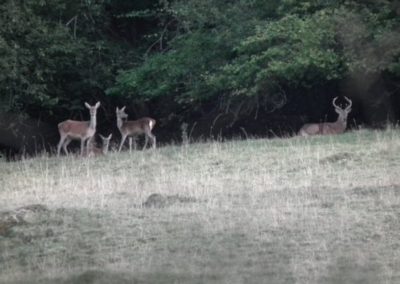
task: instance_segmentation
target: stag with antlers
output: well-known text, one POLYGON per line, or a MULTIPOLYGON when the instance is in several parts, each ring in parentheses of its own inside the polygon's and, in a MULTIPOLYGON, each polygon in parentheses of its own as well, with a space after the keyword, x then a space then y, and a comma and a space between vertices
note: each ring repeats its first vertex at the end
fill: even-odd
POLYGON ((333 99, 332 103, 335 109, 336 113, 338 113, 338 117, 336 122, 315 123, 307 124, 303 125, 298 134, 302 136, 319 135, 326 135, 339 134, 344 132, 347 126, 347 119, 348 115, 351 111, 352 102, 348 97, 344 97, 349 104, 346 108, 342 108, 336 104, 337 97, 333 99))

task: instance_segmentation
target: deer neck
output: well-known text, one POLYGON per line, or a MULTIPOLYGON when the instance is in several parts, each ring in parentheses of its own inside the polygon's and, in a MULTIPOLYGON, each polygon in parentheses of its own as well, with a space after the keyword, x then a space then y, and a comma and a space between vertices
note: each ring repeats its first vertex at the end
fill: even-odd
POLYGON ((345 116, 339 115, 337 121, 336 120, 336 125, 337 125, 343 129, 343 130, 346 129, 347 125, 347 116, 345 116))
POLYGON ((97 120, 96 115, 91 115, 90 123, 89 124, 89 128, 93 130, 97 129, 96 128, 97 120))
POLYGON ((117 117, 117 126, 120 131, 123 125, 123 121, 121 117, 117 117))
POLYGON ((108 152, 108 145, 104 146, 102 148, 102 154, 106 155, 108 152))

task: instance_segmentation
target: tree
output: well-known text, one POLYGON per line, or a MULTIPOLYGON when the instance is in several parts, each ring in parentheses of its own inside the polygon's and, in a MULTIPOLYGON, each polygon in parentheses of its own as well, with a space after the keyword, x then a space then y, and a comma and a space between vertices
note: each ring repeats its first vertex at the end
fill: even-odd
MULTIPOLYGON (((165 11, 175 22, 173 34, 166 43, 162 51, 154 54, 132 69, 121 72, 117 78, 115 86, 108 90, 109 95, 128 97, 136 101, 156 101, 168 97, 171 108, 189 109, 193 111, 212 101, 220 106, 218 112, 225 112, 233 108, 236 117, 262 108, 267 112, 282 108, 296 96, 323 91, 326 86, 340 86, 340 82, 344 81, 357 69, 369 72, 389 73, 396 77, 399 54, 398 34, 399 18, 392 3, 388 1, 369 2, 351 1, 332 2, 328 1, 240 1, 233 3, 222 1, 207 1, 194 0, 167 2, 165 11), (385 53, 372 57, 380 47, 384 47, 385 53), (349 19, 354 23, 356 18, 360 25, 346 25, 349 19), (353 26, 355 30, 345 30, 353 26), (359 53, 366 47, 367 51, 359 53)), ((331 101, 330 95, 324 100, 331 101)), ((339 88, 332 92, 342 92, 339 88)))

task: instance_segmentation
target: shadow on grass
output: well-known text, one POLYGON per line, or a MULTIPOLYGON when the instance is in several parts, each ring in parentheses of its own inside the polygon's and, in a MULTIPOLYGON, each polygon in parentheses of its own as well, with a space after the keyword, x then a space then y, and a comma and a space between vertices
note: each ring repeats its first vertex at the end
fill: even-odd
MULTIPOLYGON (((91 270, 82 273, 76 276, 72 276, 63 278, 43 279, 34 281, 29 279, 29 283, 33 284, 99 284, 141 284, 150 283, 154 284, 163 283, 187 283, 191 284, 196 283, 221 283, 221 279, 215 276, 209 275, 211 276, 198 275, 200 276, 168 273, 156 273, 135 275, 127 273, 109 271, 91 270)), ((7 284, 23 284, 28 283, 25 279, 22 281, 10 282, 7 284)))

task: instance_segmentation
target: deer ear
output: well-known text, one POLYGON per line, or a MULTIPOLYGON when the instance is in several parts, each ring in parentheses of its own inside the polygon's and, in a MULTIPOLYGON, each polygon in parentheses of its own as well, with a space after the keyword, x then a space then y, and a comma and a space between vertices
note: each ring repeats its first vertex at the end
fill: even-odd
POLYGON ((100 104, 100 102, 97 102, 95 106, 97 108, 99 108, 100 104))
POLYGON ((351 112, 352 110, 352 108, 348 108, 350 109, 346 109, 347 114, 351 112))
POLYGON ((121 109, 121 111, 124 111, 126 107, 127 106, 123 106, 121 109))
POLYGON ((99 135, 102 139, 106 139, 105 138, 103 135, 99 134, 99 135))
POLYGON ((338 115, 339 114, 341 113, 341 109, 335 107, 335 111, 338 115))
POLYGON ((107 138, 107 139, 111 139, 112 138, 112 134, 110 134, 107 138))
POLYGON ((86 108, 90 109, 90 105, 86 102, 84 103, 86 107, 86 108))

